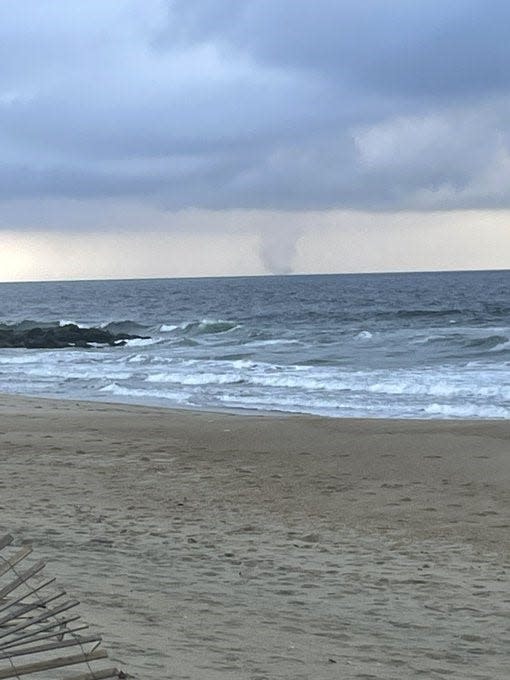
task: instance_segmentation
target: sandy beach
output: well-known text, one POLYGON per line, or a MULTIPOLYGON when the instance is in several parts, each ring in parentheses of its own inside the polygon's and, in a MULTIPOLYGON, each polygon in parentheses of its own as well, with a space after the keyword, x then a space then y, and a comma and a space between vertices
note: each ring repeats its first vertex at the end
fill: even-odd
POLYGON ((135 678, 217 680, 454 678, 498 680, 508 677, 510 643, 508 635, 510 431, 510 421, 422 421, 325 419, 320 417, 237 415, 0 396, 1 509, 0 530, 32 543, 36 554, 49 560, 47 569, 81 600, 81 614, 102 634, 113 661, 135 678))

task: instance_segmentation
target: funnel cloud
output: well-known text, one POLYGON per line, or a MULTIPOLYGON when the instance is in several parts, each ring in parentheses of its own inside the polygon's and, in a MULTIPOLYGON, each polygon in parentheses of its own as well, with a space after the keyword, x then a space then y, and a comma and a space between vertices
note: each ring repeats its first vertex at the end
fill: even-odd
POLYGON ((260 249, 259 253, 263 268, 267 273, 274 274, 289 274, 295 272, 295 261, 297 253, 298 241, 302 231, 297 227, 291 226, 287 227, 281 227, 272 231, 265 231, 261 233, 260 249))
MULTIPOLYGON (((61 232, 91 234, 101 230, 123 237, 129 231, 214 238, 235 214, 247 215, 239 228, 255 245, 260 272, 286 273, 295 270, 300 235, 292 216, 340 211, 373 216, 373 224, 384 223, 377 216, 406 212, 421 215, 468 210, 494 214, 510 209, 510 40, 510 4, 504 0, 449 0, 400 0, 291 2, 284 0, 69 0, 63 4, 48 0, 6 0, 0 4, 0 138, 0 230, 6 233, 61 232), (207 213, 210 219, 192 224, 184 215, 191 210, 207 213), (263 221, 250 228, 254 212, 263 221)), ((498 241, 494 250, 506 249, 508 242, 498 241)), ((416 231, 425 223, 417 218, 416 231)))

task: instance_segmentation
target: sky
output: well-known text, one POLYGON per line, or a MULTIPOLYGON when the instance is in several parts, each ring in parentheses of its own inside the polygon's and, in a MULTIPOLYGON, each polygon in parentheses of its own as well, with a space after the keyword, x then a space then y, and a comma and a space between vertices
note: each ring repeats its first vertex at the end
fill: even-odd
POLYGON ((0 15, 0 280, 111 278, 510 268, 510 2, 501 0, 159 0, 1 0, 0 15))

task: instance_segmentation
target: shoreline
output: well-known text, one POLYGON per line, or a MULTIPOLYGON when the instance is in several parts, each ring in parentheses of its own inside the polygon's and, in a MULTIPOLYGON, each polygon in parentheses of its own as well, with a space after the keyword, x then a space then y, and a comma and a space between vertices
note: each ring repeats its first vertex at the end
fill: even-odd
POLYGON ((510 423, 510 418, 496 417, 461 418, 455 417, 430 417, 426 418, 410 417, 402 417, 394 418, 386 416, 347 416, 318 414, 306 412, 297 412, 281 410, 268 410, 237 407, 225 408, 215 408, 209 407, 166 405, 160 403, 155 400, 153 404, 149 400, 145 403, 128 400, 110 400, 110 398, 82 399, 61 396, 57 397, 41 395, 33 395, 18 393, 0 392, 0 400, 4 397, 25 400, 40 400, 92 405, 101 404, 114 407, 120 405, 136 409, 146 409, 160 411, 169 411, 177 414, 182 412, 201 413, 247 417, 263 417, 271 418, 275 417, 306 418, 314 418, 328 420, 371 422, 410 422, 425 423, 429 422, 436 423, 510 423))
POLYGON ((1 394, 0 399, 1 502, 0 529, 33 543, 35 555, 48 559, 48 574, 55 575, 70 594, 79 598, 84 619, 101 632, 113 661, 137 678, 210 680, 297 679, 342 677, 402 680, 444 673, 455 679, 504 677, 506 670, 504 617, 509 565, 510 420, 345 419, 296 414, 238 414, 1 394))

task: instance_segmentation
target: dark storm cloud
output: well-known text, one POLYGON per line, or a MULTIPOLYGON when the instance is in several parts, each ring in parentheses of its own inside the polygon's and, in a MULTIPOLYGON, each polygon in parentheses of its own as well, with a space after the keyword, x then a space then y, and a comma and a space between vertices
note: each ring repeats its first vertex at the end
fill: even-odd
POLYGON ((510 71, 506 66, 510 57, 508 34, 510 7, 506 0, 448 0, 367 0, 363 2, 330 0, 248 0, 240 2, 236 0, 178 0, 172 4, 174 15, 170 22, 172 34, 180 29, 184 41, 209 39, 251 54, 259 61, 316 72, 335 81, 345 79, 355 88, 366 88, 385 94, 444 96, 449 98, 458 94, 472 94, 507 90, 510 85, 510 71))
POLYGON ((58 3, 42 0, 5 0, 0 5, 0 199, 47 197, 90 198, 126 196, 149 201, 165 208, 283 208, 294 209, 344 207, 368 209, 509 207, 510 43, 506 36, 510 22, 510 4, 499 0, 402 1, 274 0, 95 0, 58 3))

